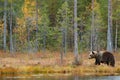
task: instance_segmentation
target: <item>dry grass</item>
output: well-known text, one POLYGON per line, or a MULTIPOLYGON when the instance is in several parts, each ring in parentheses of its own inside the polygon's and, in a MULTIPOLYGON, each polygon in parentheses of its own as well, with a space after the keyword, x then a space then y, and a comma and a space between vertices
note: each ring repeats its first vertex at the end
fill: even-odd
POLYGON ((120 75, 120 53, 116 53, 114 54, 116 62, 116 66, 115 67, 111 67, 104 64, 102 64, 99 66, 94 65, 94 60, 91 59, 91 60, 88 59, 88 55, 89 54, 85 53, 80 54, 80 59, 82 62, 82 64, 78 66, 75 66, 71 63, 74 61, 74 57, 73 53, 68 53, 64 56, 62 65, 61 62, 60 57, 60 53, 54 52, 52 53, 48 52, 44 53, 44 54, 40 52, 38 53, 33 53, 29 54, 23 53, 19 53, 12 55, 9 53, 3 53, 1 50, 0 52, 0 74, 17 74, 21 73, 25 74, 32 73, 41 73, 45 74, 52 73, 70 73, 82 75, 120 75))

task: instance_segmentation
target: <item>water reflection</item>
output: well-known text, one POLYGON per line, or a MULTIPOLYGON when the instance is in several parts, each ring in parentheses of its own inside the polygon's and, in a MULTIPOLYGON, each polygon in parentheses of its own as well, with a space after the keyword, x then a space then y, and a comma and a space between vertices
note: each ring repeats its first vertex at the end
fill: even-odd
POLYGON ((82 77, 78 76, 76 76, 75 75, 74 80, 120 80, 120 76, 86 76, 82 77))
POLYGON ((80 77, 76 76, 75 75, 74 80, 79 80, 79 78, 80 77))
POLYGON ((120 80, 120 76, 41 76, 37 75, 39 76, 30 76, 24 77, 20 76, 8 77, 1 77, 0 80, 120 80))

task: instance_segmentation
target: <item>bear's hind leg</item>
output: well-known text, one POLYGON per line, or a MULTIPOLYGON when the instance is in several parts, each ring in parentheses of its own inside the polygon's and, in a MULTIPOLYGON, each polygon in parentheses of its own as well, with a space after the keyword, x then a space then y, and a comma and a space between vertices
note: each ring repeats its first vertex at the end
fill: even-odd
POLYGON ((115 66, 115 62, 113 61, 111 61, 110 64, 110 66, 114 67, 115 66))
POLYGON ((106 64, 109 65, 109 61, 106 61, 106 64))
POLYGON ((112 63, 110 63, 110 66, 114 67, 115 65, 112 63))

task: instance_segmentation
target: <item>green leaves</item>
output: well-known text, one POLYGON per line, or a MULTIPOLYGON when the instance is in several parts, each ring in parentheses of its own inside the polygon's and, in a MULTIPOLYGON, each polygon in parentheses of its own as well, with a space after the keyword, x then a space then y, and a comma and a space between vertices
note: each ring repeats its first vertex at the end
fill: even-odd
POLYGON ((57 16, 57 22, 59 27, 65 27, 69 26, 70 22, 71 23, 73 15, 73 13, 70 9, 67 1, 65 1, 62 5, 60 9, 59 8, 56 16, 57 16))

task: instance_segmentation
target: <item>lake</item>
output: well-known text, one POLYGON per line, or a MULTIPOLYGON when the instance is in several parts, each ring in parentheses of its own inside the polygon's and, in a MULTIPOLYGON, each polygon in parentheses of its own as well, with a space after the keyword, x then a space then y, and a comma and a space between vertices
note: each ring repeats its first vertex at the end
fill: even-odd
POLYGON ((120 76, 74 76, 76 75, 72 76, 74 75, 70 76, 71 75, 67 76, 63 76, 65 75, 61 76, 50 75, 48 76, 37 75, 33 75, 31 76, 11 76, 13 77, 5 76, 0 78, 0 80, 120 80, 120 76))

